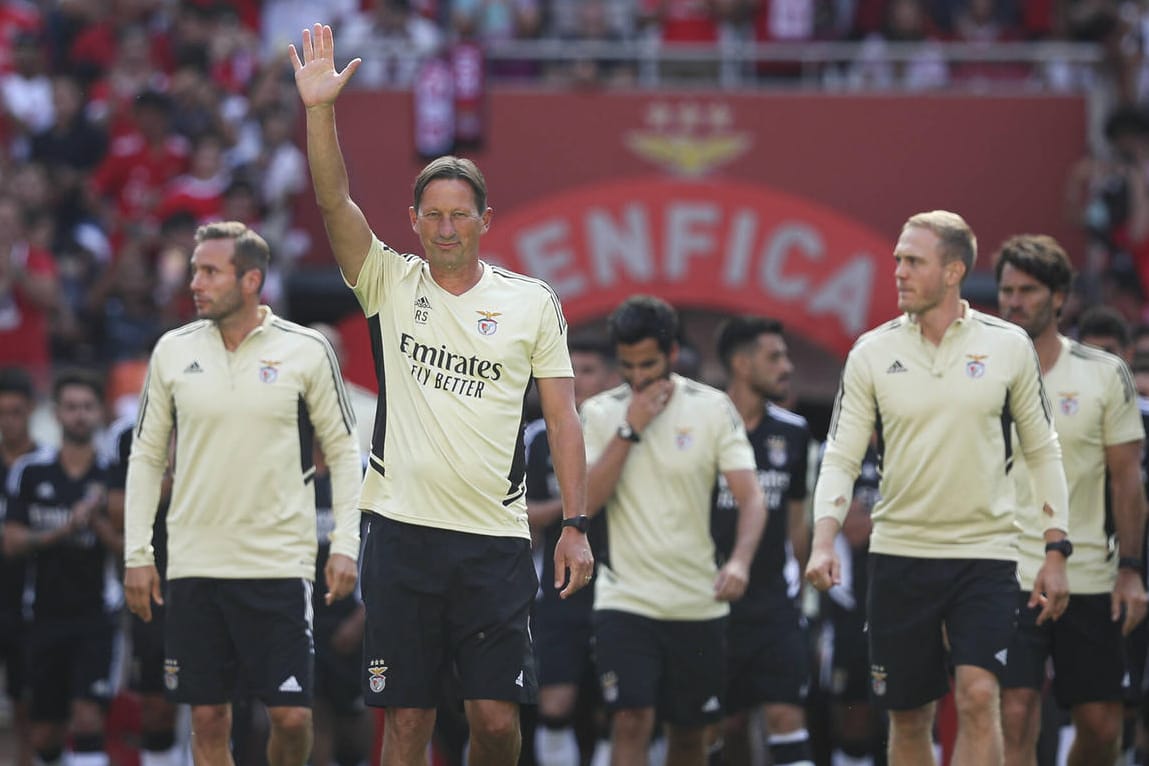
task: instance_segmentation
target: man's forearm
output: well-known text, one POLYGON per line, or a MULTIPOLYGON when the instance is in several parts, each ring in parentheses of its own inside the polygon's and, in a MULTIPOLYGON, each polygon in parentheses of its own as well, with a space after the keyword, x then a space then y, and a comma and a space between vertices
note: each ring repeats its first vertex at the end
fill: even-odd
POLYGON ((328 105, 309 108, 306 112, 307 147, 309 166, 318 206, 324 212, 336 207, 349 197, 349 178, 338 140, 334 107, 328 105))
POLYGON ((620 479, 632 443, 619 438, 612 438, 605 449, 588 469, 587 476, 587 515, 593 515, 603 509, 614 493, 620 479))
POLYGON ((1125 470, 1111 476, 1111 488, 1115 530, 1118 540, 1118 556, 1141 559, 1145 521, 1145 499, 1144 490, 1141 484, 1139 471, 1125 470))

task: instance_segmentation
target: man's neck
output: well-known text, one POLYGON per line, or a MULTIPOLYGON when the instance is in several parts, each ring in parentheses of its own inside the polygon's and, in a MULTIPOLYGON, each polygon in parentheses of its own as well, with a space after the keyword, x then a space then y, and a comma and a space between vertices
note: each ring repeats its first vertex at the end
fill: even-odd
POLYGON ((1032 341, 1037 352, 1042 374, 1046 374, 1056 365, 1062 349, 1059 331, 1058 333, 1056 323, 1052 322, 1032 341))
POLYGON ((95 451, 92 442, 80 443, 71 442, 65 439, 61 444, 59 452, 59 461, 64 470, 65 474, 74 479, 82 476, 88 472, 95 459, 95 451))
POLYGON ((215 322, 223 340, 225 347, 228 351, 235 351, 247 336, 262 323, 264 317, 259 305, 255 304, 251 306, 245 306, 242 310, 215 322))
POLYGON ((482 278, 484 267, 481 261, 476 260, 466 265, 457 267, 431 266, 430 271, 432 277, 438 286, 453 295, 462 295, 475 286, 482 278))
POLYGON ((948 293, 939 304, 915 316, 924 338, 936 346, 940 344, 947 330, 952 324, 963 316, 963 307, 958 292, 948 293))
POLYGON ((732 380, 727 389, 727 393, 741 416, 747 431, 752 431, 759 423, 764 415, 768 400, 758 394, 744 381, 732 380))

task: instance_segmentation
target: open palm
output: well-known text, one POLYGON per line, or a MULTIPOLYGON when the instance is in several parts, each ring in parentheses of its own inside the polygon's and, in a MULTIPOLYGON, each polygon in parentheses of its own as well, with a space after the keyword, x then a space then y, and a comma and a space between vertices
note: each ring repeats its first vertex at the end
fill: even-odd
POLYGON ((330 26, 316 23, 312 29, 304 29, 302 35, 302 60, 293 44, 289 46, 290 60, 293 66, 295 80, 302 102, 306 108, 333 104, 340 92, 360 65, 362 59, 356 58, 349 62, 342 72, 337 72, 335 66, 333 33, 330 26))

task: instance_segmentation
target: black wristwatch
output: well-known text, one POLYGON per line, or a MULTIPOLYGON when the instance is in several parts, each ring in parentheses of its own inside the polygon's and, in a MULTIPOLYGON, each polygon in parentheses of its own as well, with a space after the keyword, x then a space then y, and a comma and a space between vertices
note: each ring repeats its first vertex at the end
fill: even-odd
POLYGON ((1045 543, 1045 552, 1056 551, 1062 554, 1067 560, 1072 554, 1074 549, 1072 543, 1067 538, 1052 542, 1045 543))
POLYGON ((1119 557, 1118 569, 1129 569, 1140 573, 1144 568, 1144 563, 1141 558, 1126 556, 1119 557))
POLYGON ((619 426, 617 433, 619 437, 630 442, 637 443, 641 441, 640 436, 629 423, 624 421, 624 423, 619 426))
POLYGON ((577 529, 579 532, 586 533, 588 529, 590 520, 588 516, 584 515, 579 515, 572 517, 563 519, 560 527, 565 528, 569 527, 577 529))

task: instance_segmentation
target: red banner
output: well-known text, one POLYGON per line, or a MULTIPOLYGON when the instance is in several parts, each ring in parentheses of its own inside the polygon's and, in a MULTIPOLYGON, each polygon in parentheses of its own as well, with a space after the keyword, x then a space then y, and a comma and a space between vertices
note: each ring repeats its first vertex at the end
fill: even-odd
POLYGON ((842 355, 860 333, 896 312, 889 239, 818 204, 765 187, 733 182, 713 184, 652 178, 589 186, 520 207, 506 216, 497 216, 483 242, 484 257, 548 281, 561 296, 568 321, 575 325, 605 315, 630 294, 641 292, 659 295, 681 308, 703 308, 723 312, 761 313, 779 317, 792 330, 842 355))

